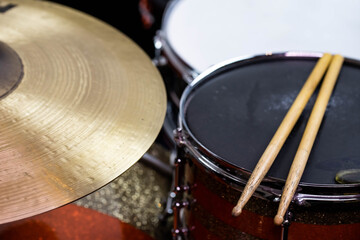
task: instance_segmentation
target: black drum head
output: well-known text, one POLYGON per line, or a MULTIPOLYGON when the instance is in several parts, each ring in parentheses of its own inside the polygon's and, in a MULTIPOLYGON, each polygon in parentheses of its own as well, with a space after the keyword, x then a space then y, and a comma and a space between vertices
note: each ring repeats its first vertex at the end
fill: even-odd
MULTIPOLYGON (((297 95, 317 62, 318 57, 288 57, 282 56, 256 59, 244 62, 209 75, 192 86, 182 101, 183 124, 192 137, 204 148, 218 158, 238 168, 252 171, 297 95)), ((360 67, 359 62, 346 60, 341 71, 332 95, 302 178, 301 183, 320 184, 334 184, 336 174, 339 170, 360 168, 360 67)), ((267 175, 266 176, 285 180, 298 147, 318 92, 319 86, 311 98, 267 175)))

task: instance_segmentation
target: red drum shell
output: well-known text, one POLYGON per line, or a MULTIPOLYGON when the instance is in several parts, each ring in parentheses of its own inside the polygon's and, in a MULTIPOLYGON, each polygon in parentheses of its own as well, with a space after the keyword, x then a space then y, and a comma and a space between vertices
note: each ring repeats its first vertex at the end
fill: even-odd
MULTIPOLYGON (((193 231, 190 231, 190 239, 222 239, 226 240, 249 239, 281 239, 282 227, 274 225, 273 221, 278 205, 278 203, 263 199, 259 196, 252 197, 239 217, 232 217, 231 212, 241 194, 239 190, 234 188, 220 178, 215 176, 193 163, 196 159, 189 159, 192 163, 187 166, 186 176, 185 181, 192 186, 191 193, 186 198, 197 199, 185 213, 186 225, 193 231)), ((353 239, 358 239, 360 235, 359 211, 360 203, 354 203, 350 204, 328 203, 323 202, 309 207, 292 206, 293 217, 288 234, 288 239, 342 239, 346 240, 353 239)))

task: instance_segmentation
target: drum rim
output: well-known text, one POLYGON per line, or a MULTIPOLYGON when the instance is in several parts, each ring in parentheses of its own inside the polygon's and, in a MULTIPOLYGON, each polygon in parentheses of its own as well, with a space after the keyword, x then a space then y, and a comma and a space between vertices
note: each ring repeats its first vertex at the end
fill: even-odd
POLYGON ((179 55, 174 49, 172 45, 168 39, 168 31, 166 31, 167 26, 169 22, 169 19, 172 13, 180 1, 181 0, 171 0, 167 5, 164 12, 161 23, 161 29, 157 33, 157 38, 161 43, 161 50, 163 51, 171 65, 180 73, 182 77, 188 84, 191 83, 193 79, 197 77, 200 73, 198 71, 182 58, 179 55))
MULTIPOLYGON (((189 135, 190 139, 209 155, 217 161, 223 166, 228 166, 242 172, 244 172, 250 175, 251 171, 248 170, 235 165, 229 162, 212 152, 195 137, 188 126, 185 119, 185 114, 186 104, 190 94, 211 76, 227 69, 231 69, 233 65, 244 64, 267 59, 278 59, 289 58, 316 59, 321 57, 324 53, 318 52, 292 51, 287 52, 271 53, 261 55, 243 56, 232 58, 214 65, 203 72, 190 83, 185 89, 180 99, 179 112, 179 129, 186 131, 186 135, 189 135)), ((303 187, 328 188, 334 188, 338 189, 360 187, 360 184, 322 184, 316 183, 300 182, 298 186, 303 187)), ((269 180, 267 181, 283 184, 285 183, 285 179, 275 178, 277 177, 266 176, 264 180, 269 180)), ((347 63, 360 66, 360 60, 349 58, 345 58, 345 63, 347 63)), ((218 166, 212 166, 210 169, 215 167, 223 173, 230 174, 229 171, 224 170, 218 166)), ((209 161, 203 165, 215 165, 208 159, 202 157, 202 161, 209 161)), ((216 171, 213 168, 212 171, 216 171)))

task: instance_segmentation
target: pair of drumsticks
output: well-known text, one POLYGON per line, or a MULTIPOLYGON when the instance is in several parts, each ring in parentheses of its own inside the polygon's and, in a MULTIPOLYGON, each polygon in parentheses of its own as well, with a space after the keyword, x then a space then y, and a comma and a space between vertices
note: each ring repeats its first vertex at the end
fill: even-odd
POLYGON ((319 60, 287 113, 256 166, 237 204, 234 208, 232 214, 237 217, 241 212, 244 206, 256 189, 270 168, 275 159, 306 105, 329 66, 329 68, 324 79, 306 127, 298 149, 290 169, 281 198, 277 214, 274 220, 275 224, 280 225, 283 223, 285 213, 291 202, 301 178, 322 120, 328 103, 344 60, 342 56, 338 55, 332 56, 326 52, 319 60))

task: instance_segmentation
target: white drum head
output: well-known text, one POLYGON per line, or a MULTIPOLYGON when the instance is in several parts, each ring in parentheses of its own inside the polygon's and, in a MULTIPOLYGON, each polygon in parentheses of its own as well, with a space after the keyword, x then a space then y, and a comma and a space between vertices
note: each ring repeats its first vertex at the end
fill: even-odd
POLYGON ((228 0, 224 1, 214 0, 181 0, 174 3, 166 10, 163 25, 163 30, 166 40, 171 48, 179 57, 184 62, 199 73, 214 64, 230 58, 241 56, 262 54, 271 52, 302 51, 327 52, 340 54, 346 57, 360 59, 360 0, 315 0, 289 1, 283 0, 263 1, 245 0, 228 0))

